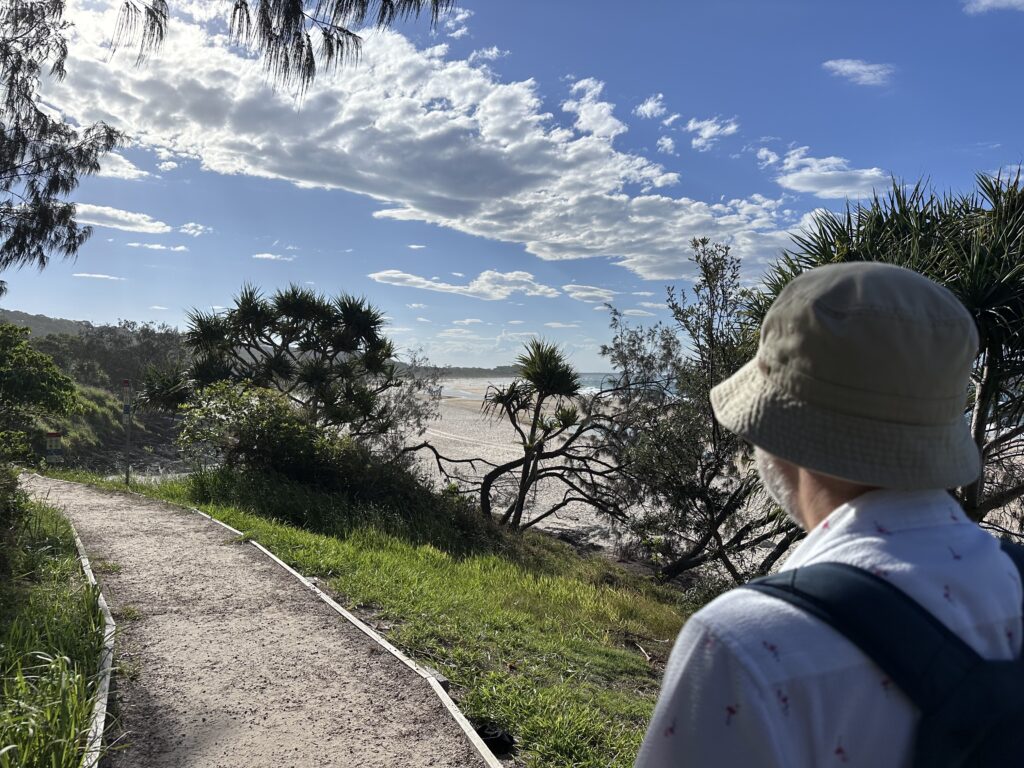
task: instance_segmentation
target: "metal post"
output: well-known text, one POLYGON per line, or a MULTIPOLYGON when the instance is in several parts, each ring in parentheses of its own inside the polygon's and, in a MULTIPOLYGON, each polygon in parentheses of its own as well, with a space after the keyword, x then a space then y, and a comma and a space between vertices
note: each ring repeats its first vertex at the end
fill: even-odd
POLYGON ((123 397, 123 414, 125 434, 125 454, 124 458, 125 466, 125 482, 126 486, 130 486, 130 476, 131 466, 130 462, 131 448, 131 402, 130 379, 124 379, 122 383, 123 397))

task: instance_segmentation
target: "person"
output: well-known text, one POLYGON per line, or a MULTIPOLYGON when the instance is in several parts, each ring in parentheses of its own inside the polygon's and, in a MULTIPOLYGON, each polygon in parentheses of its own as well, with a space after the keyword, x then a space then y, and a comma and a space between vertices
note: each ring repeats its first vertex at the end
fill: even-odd
MULTIPOLYGON (((785 561, 782 571, 827 561, 854 565, 886 580, 919 603, 986 660, 1009 660, 1020 656, 1022 591, 1020 574, 995 538, 969 519, 947 489, 971 484, 981 473, 980 455, 963 414, 979 338, 971 315, 949 291, 913 271, 891 265, 864 262, 823 266, 803 273, 784 288, 765 317, 755 358, 711 391, 716 419, 754 445, 756 463, 767 492, 808 534, 785 561)), ((785 601, 752 589, 738 588, 721 595, 686 621, 668 661, 661 693, 635 765, 640 768, 856 766, 905 768, 911 765, 918 710, 869 658, 835 629, 785 601)))

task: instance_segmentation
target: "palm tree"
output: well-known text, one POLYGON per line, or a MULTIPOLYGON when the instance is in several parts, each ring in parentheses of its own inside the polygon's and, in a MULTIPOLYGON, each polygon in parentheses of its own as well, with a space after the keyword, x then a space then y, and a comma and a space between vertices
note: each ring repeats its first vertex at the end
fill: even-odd
MULTIPOLYGON (((572 427, 578 419, 578 411, 571 402, 579 395, 581 385, 579 375, 557 345, 534 339, 527 343, 525 351, 515 360, 520 374, 510 385, 489 387, 484 399, 483 409, 485 413, 506 417, 515 429, 524 454, 516 461, 519 477, 513 501, 503 515, 501 521, 516 530, 521 526, 526 499, 537 479, 542 456, 548 440, 572 427), (545 405, 554 401, 554 417, 546 416, 545 405)), ((489 514, 491 487, 504 472, 497 474, 493 472, 485 476, 482 494, 485 514, 489 514)))
POLYGON ((772 301, 789 281, 805 270, 824 264, 863 260, 882 261, 913 269, 947 287, 964 305, 976 320, 980 341, 966 417, 970 419, 972 434, 985 463, 979 480, 955 491, 968 514, 979 523, 995 510, 1009 506, 1020 524, 1024 518, 1024 468, 1020 465, 1024 455, 1024 333, 1024 188, 1020 170, 1012 177, 977 175, 977 190, 970 194, 935 195, 919 183, 909 190, 894 181, 892 189, 883 197, 876 196, 867 205, 848 206, 844 213, 820 212, 809 229, 793 237, 794 247, 785 252, 764 278, 763 291, 752 296, 746 309, 750 329, 758 327, 772 301))
MULTIPOLYGON (((248 0, 234 0, 230 16, 231 42, 254 48, 261 57, 265 68, 275 82, 294 86, 301 94, 315 79, 319 65, 329 69, 358 58, 363 40, 354 30, 365 25, 384 28, 428 10, 433 27, 442 15, 455 6, 455 0, 259 0, 252 9, 248 0)), ((167 0, 124 0, 113 36, 113 46, 138 45, 137 63, 141 62, 163 42, 168 18, 167 0)))

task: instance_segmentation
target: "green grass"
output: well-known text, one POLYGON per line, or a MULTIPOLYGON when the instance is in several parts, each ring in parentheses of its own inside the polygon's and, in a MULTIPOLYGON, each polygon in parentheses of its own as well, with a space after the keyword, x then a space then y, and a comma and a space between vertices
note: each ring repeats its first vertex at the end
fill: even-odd
MULTIPOLYGON (((656 697, 665 658, 686 615, 696 608, 683 593, 628 572, 601 557, 579 555, 571 548, 538 532, 516 536, 484 526, 473 547, 446 546, 467 523, 460 521, 446 534, 443 523, 431 522, 429 534, 409 535, 410 521, 398 525, 385 514, 383 531, 371 515, 338 527, 334 535, 315 533, 268 518, 254 501, 242 509, 239 504, 195 503, 195 484, 183 480, 134 487, 147 495, 199 508, 263 544, 301 573, 319 578, 348 606, 384 629, 387 638, 414 658, 437 669, 452 681, 455 698, 472 722, 491 721, 511 731, 518 743, 517 764, 529 766, 632 766, 656 697), (638 645, 653 657, 650 663, 638 645)), ((60 476, 96 483, 95 476, 63 472, 60 476)), ((330 504, 330 497, 320 495, 321 504, 330 504)))
POLYGON ((73 539, 68 523, 54 509, 30 503, 14 540, 5 542, 12 576, 0 576, 0 768, 78 768, 91 714, 94 676, 102 642, 102 620, 95 591, 85 583, 80 571, 73 539))

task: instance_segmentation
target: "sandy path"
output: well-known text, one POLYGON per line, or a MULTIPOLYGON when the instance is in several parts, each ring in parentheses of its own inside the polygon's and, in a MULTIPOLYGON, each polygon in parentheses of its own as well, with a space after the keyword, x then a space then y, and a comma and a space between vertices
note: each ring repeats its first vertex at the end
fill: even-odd
POLYGON ((34 496, 64 509, 77 528, 91 559, 99 565, 101 585, 118 622, 117 656, 132 672, 119 675, 119 714, 129 746, 111 756, 112 767, 273 768, 432 766, 483 766, 483 762, 426 682, 376 645, 255 548, 235 542, 231 533, 198 515, 158 502, 33 476, 23 484, 34 496))

